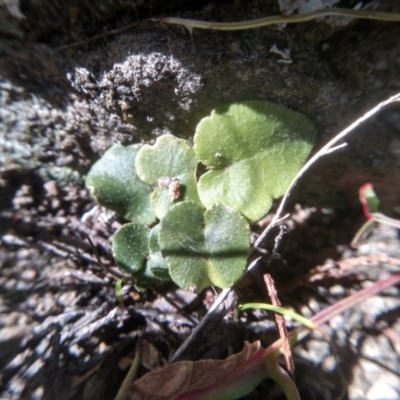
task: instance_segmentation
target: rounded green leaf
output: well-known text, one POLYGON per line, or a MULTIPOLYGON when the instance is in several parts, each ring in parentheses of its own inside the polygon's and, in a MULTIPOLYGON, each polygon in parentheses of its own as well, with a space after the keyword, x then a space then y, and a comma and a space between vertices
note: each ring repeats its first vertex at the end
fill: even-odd
POLYGON ((150 285, 159 283, 163 280, 170 280, 167 265, 161 254, 160 248, 158 246, 158 236, 159 224, 149 232, 144 225, 132 223, 128 223, 119 228, 113 237, 112 250, 117 266, 122 270, 129 273, 135 283, 135 287, 139 290, 143 290, 150 285))
POLYGON ((315 130, 310 120, 302 114, 291 110, 281 105, 266 101, 249 101, 218 108, 212 112, 210 116, 202 119, 197 126, 194 141, 194 148, 201 162, 212 169, 200 177, 198 184, 198 190, 201 201, 208 208, 216 204, 227 204, 240 212, 249 220, 253 222, 264 216, 271 207, 272 199, 282 196, 311 151, 315 140, 315 130))
POLYGON ((166 281, 170 281, 171 280, 167 263, 166 262, 161 253, 162 252, 158 252, 156 253, 150 254, 150 255, 147 262, 147 267, 154 277, 155 277, 160 280, 166 281))
POLYGON ((128 223, 119 228, 114 235, 112 242, 112 252, 117 266, 124 271, 131 274, 136 273, 143 269, 145 265, 145 261, 149 253, 148 242, 148 238, 149 234, 145 226, 133 223, 128 223))
POLYGON ((204 288, 213 285, 224 288, 230 287, 244 273, 250 241, 250 231, 247 221, 240 213, 225 205, 217 205, 208 210, 204 211, 203 207, 197 203, 187 201, 176 205, 170 209, 161 222, 161 228, 159 234, 159 243, 162 254, 168 265, 171 279, 183 289, 199 292, 204 288))
POLYGON ((154 275, 152 271, 150 269, 147 262, 145 266, 139 271, 135 273, 131 274, 132 277, 134 281, 134 285, 137 290, 139 291, 143 291, 147 289, 150 285, 154 285, 159 284, 166 279, 160 279, 154 275))
POLYGON ((155 215, 150 203, 150 199, 151 187, 137 176, 135 164, 135 159, 142 145, 141 144, 126 146, 127 147, 117 144, 112 147, 92 166, 86 179, 86 185, 90 190, 97 203, 114 211, 121 215, 125 218, 138 223, 149 224, 155 221, 155 215))
POLYGON ((161 251, 159 244, 159 240, 158 237, 160 229, 160 224, 157 224, 151 229, 149 234, 148 245, 150 253, 155 253, 161 251))
POLYGON ((166 212, 179 201, 192 200, 190 201, 200 202, 197 192, 195 176, 198 160, 193 148, 189 146, 188 141, 177 138, 172 135, 164 135, 159 137, 154 145, 145 145, 140 151, 136 160, 136 166, 139 177, 144 181, 153 185, 158 184, 158 186, 151 195, 151 203, 158 218, 162 219, 166 212))
POLYGON ((168 266, 165 260, 162 255, 161 250, 159 246, 159 242, 158 238, 160 227, 160 223, 151 229, 149 236, 149 240, 148 244, 150 253, 147 263, 147 267, 156 278, 163 280, 171 280, 169 273, 168 266))

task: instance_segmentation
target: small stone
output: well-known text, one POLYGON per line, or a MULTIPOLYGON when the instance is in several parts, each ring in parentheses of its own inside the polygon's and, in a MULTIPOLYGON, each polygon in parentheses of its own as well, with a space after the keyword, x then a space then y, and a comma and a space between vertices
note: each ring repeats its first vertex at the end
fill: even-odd
POLYGON ((12 202, 14 207, 14 209, 20 209, 24 207, 28 206, 32 204, 34 200, 32 196, 33 191, 31 186, 27 185, 22 185, 20 189, 17 191, 15 196, 12 202))
POLYGON ((34 281, 37 276, 37 272, 35 269, 31 268, 30 268, 23 271, 20 276, 21 279, 27 281, 34 281))
POLYGON ((49 197, 54 197, 58 195, 57 182, 54 180, 50 180, 43 185, 46 192, 46 195, 49 197))

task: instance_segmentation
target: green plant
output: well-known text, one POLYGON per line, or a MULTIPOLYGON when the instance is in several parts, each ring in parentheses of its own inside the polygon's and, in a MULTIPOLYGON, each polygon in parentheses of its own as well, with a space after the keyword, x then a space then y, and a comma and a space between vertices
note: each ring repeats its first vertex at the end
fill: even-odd
POLYGON ((140 179, 137 175, 136 170, 135 161, 137 154, 143 145, 138 144, 124 147, 118 144, 111 147, 103 156, 100 160, 93 165, 86 179, 86 185, 90 190, 97 203, 116 212, 128 220, 143 224, 152 224, 156 218, 149 201, 150 197, 151 187, 140 179))
POLYGON ((367 220, 357 232, 352 241, 351 244, 352 247, 357 247, 358 244, 363 235, 364 235, 374 222, 394 227, 400 230, 400 221, 386 216, 379 212, 379 200, 375 192, 371 183, 366 183, 360 187, 359 192, 359 197, 362 204, 364 214, 367 220))
POLYGON ((131 222, 121 227, 113 237, 113 253, 117 265, 132 276, 137 286, 142 287, 169 277, 182 288, 198 292, 210 285, 226 288, 231 286, 244 272, 250 243, 250 231, 249 224, 263 217, 271 207, 272 200, 283 195, 313 147, 315 136, 313 124, 303 115, 278 104, 266 101, 249 101, 224 106, 212 111, 211 115, 201 120, 196 129, 193 148, 186 140, 167 135, 160 136, 153 145, 114 146, 91 168, 86 181, 97 202, 119 213, 131 222), (157 216, 159 222, 150 230, 144 225, 153 225, 157 216))

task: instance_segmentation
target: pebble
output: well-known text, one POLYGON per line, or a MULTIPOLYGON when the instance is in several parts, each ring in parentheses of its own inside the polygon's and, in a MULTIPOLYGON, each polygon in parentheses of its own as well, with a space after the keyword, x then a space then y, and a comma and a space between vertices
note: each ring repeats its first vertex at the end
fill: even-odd
POLYGON ((32 268, 30 268, 23 271, 22 272, 20 276, 21 279, 27 281, 34 281, 37 276, 38 275, 36 270, 32 268))

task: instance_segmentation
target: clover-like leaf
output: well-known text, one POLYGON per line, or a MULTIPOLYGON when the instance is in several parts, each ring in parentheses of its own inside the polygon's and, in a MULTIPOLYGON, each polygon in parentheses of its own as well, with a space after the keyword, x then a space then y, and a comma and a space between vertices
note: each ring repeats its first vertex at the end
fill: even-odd
POLYGON ((147 266, 154 276, 162 280, 170 280, 168 269, 168 265, 162 255, 158 237, 160 228, 160 223, 159 225, 154 226, 150 232, 149 237, 148 245, 150 254, 149 255, 147 263, 147 266))
POLYGON ((210 116, 202 119, 197 126, 194 141, 194 148, 201 162, 211 169, 199 178, 198 190, 201 201, 208 208, 215 204, 226 204, 239 211, 250 221, 256 221, 265 215, 270 208, 273 199, 282 196, 312 149, 315 138, 314 125, 303 114, 293 111, 281 105, 266 101, 249 101, 218 108, 212 112, 210 116))
POLYGON ((151 203, 158 218, 162 219, 166 212, 179 201, 191 200, 200 203, 197 191, 195 176, 196 168, 198 162, 197 157, 193 149, 186 140, 177 138, 172 135, 164 135, 159 137, 154 145, 145 145, 140 151, 136 160, 136 166, 139 177, 144 181, 153 185, 158 184, 158 186, 151 195, 151 203))
POLYGON ((161 280, 167 280, 164 278, 165 279, 160 279, 154 275, 152 271, 150 269, 147 263, 146 264, 139 272, 130 275, 133 279, 135 288, 139 291, 143 291, 147 289, 150 285, 155 285, 159 284, 163 281, 161 280))
POLYGON ((143 225, 132 223, 127 223, 119 228, 114 235, 112 243, 112 252, 116 263, 119 268, 131 274, 137 272, 143 268, 146 259, 149 253, 148 240, 149 233, 145 226, 143 225))
POLYGON ((142 146, 141 144, 126 146, 117 144, 112 147, 92 166, 86 179, 86 185, 90 190, 97 203, 110 209, 121 215, 127 219, 138 223, 149 224, 155 221, 155 215, 150 203, 151 186, 144 182, 138 177, 136 172, 135 161, 137 154, 142 146))
MULTIPOLYGON (((160 261, 154 268, 159 270, 164 268, 163 275, 160 271, 161 278, 155 275, 150 267, 149 262, 150 258, 146 261, 147 258, 152 256, 150 249, 151 233, 143 225, 132 223, 127 223, 119 228, 114 235, 112 243, 112 252, 117 266, 125 272, 129 273, 135 283, 135 287, 140 290, 144 289, 151 284, 158 283, 162 280, 169 279, 168 270, 165 273, 166 265, 162 266, 160 261)), ((162 260, 160 251, 159 252, 162 260)))
POLYGON ((171 279, 182 288, 187 290, 191 289, 200 292, 203 288, 213 285, 224 288, 230 287, 244 273, 250 240, 250 231, 247 221, 240 213, 225 205, 217 205, 205 211, 201 205, 187 200, 176 205, 169 210, 161 222, 161 228, 159 234, 159 243, 162 254, 168 265, 171 279))

